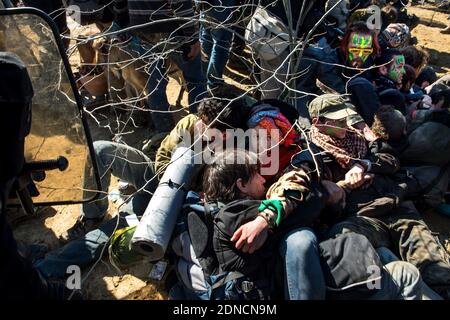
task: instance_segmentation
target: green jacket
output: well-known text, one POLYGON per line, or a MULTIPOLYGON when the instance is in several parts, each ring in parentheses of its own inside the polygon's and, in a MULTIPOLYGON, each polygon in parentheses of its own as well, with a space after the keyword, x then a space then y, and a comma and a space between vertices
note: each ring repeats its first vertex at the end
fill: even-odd
POLYGON ((178 145, 182 142, 182 138, 186 132, 190 134, 191 140, 193 142, 194 134, 194 128, 195 124, 199 119, 197 115, 193 114, 189 114, 180 120, 172 130, 169 135, 165 137, 157 151, 155 159, 155 172, 161 177, 171 160, 172 153, 178 145))

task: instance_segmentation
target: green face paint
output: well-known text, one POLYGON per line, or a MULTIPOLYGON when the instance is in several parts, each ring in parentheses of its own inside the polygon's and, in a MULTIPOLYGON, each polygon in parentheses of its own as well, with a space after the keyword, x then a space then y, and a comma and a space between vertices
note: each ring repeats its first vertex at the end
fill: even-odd
POLYGON ((348 60, 352 66, 357 67, 361 66, 368 58, 373 52, 373 39, 372 35, 367 35, 355 33, 352 33, 350 39, 348 46, 348 60))
POLYGON ((333 128, 327 127, 325 131, 326 135, 331 136, 335 136, 335 134, 336 130, 333 128))
POLYGON ((405 73, 404 64, 405 66, 405 59, 403 55, 398 55, 393 57, 393 62, 390 67, 389 74, 388 73, 389 78, 396 82, 397 84, 401 84, 402 78, 405 73))
POLYGON ((405 62, 405 59, 403 55, 399 55, 394 57, 394 62, 396 65, 400 65, 404 66, 405 62))
POLYGON ((344 120, 327 120, 324 124, 324 133, 329 136, 341 139, 346 136, 346 119, 342 119, 344 120))
POLYGON ((365 48, 371 48, 372 46, 372 40, 373 40, 371 35, 362 35, 355 33, 354 33, 352 37, 352 42, 354 47, 365 48))
POLYGON ((331 137, 337 138, 340 139, 344 138, 346 134, 346 129, 338 128, 326 127, 325 130, 325 134, 331 137))

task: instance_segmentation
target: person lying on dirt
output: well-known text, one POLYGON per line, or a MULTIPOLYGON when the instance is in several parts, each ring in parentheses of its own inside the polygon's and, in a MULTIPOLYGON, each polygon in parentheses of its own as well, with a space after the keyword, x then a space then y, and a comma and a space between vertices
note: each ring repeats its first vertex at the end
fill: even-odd
MULTIPOLYGON (((214 217, 214 228, 213 245, 221 270, 241 273, 250 278, 254 284, 261 285, 268 282, 272 298, 281 298, 283 293, 285 299, 423 299, 440 299, 437 295, 423 284, 418 270, 411 263, 383 261, 387 266, 383 267, 378 255, 363 236, 357 240, 340 238, 329 241, 327 246, 319 246, 317 238, 311 227, 311 223, 325 206, 341 202, 344 194, 341 189, 330 181, 317 182, 317 175, 309 167, 312 163, 296 163, 296 168, 290 168, 267 192, 265 201, 265 180, 259 173, 258 164, 253 161, 255 155, 243 150, 239 149, 218 154, 214 162, 207 166, 203 180, 203 186, 205 201, 219 202, 223 204, 220 210, 214 217), (319 255, 326 253, 329 260, 332 254, 332 264, 340 260, 339 265, 348 273, 349 268, 353 271, 365 261, 373 261, 365 257, 370 252, 375 257, 382 271, 380 290, 372 290, 364 286, 357 291, 343 290, 331 296, 327 289, 330 282, 324 277, 323 268, 329 271, 328 262, 324 264, 319 255), (342 248, 354 248, 362 243, 367 243, 367 248, 356 250, 353 257, 360 262, 344 261, 349 255, 337 256, 329 246, 338 245, 342 248)), ((383 256, 390 251, 384 248, 383 256)))
MULTIPOLYGON (((411 201, 405 201, 400 203, 389 213, 377 218, 360 216, 352 217, 332 227, 330 233, 334 235, 349 232, 355 232, 365 235, 376 249, 382 246, 389 248, 404 261, 412 262, 420 271, 425 282, 439 293, 444 293, 450 283, 450 267, 446 252, 436 240, 426 225, 421 219, 420 214, 411 201)), ((325 173, 325 178, 335 182, 343 181, 347 189, 351 190, 368 186, 374 179, 373 174, 389 175, 397 172, 400 166, 399 160, 393 155, 396 153, 372 152, 374 144, 369 149, 362 138, 347 130, 346 121, 346 115, 355 111, 345 105, 330 112, 330 107, 339 105, 337 101, 323 96, 310 104, 310 111, 313 115, 313 125, 311 131, 311 141, 324 151, 325 173), (333 120, 326 117, 338 118, 333 120)))
POLYGON ((397 110, 390 106, 383 106, 377 111, 372 129, 374 134, 391 145, 398 154, 402 165, 404 179, 414 179, 417 184, 416 189, 411 198, 418 207, 426 209, 432 207, 445 214, 450 214, 450 206, 444 202, 444 196, 447 191, 450 178, 450 170, 448 166, 450 156, 447 151, 450 145, 450 114, 448 110, 435 110, 423 109, 415 110, 409 121, 397 110))
POLYGON ((345 181, 347 187, 351 189, 356 189, 366 184, 370 184, 373 174, 390 174, 396 172, 399 167, 399 162, 397 158, 387 150, 387 152, 380 152, 376 149, 372 151, 372 144, 368 144, 364 137, 356 130, 348 127, 348 118, 353 117, 357 115, 355 108, 348 100, 340 96, 329 94, 325 94, 314 99, 309 105, 309 109, 312 119, 312 124, 310 132, 311 141, 320 149, 324 151, 322 155, 325 163, 325 177, 329 180, 337 182, 343 180, 345 181))
POLYGON ((425 91, 429 94, 431 95, 432 93, 448 89, 450 89, 450 74, 447 74, 438 79, 430 85, 426 87, 425 86, 425 91))
POLYGON ((450 268, 448 255, 443 247, 436 239, 428 227, 423 221, 420 214, 411 201, 404 201, 396 206, 392 211, 380 217, 376 217, 357 216, 351 217, 331 227, 327 234, 331 237, 335 237, 336 235, 354 232, 366 236, 375 248, 385 247, 388 248, 404 261, 408 261, 419 269, 424 282, 439 294, 447 299, 450 298, 449 294, 450 282, 450 268))
MULTIPOLYGON (((348 79, 360 73, 364 69, 371 67, 374 63, 374 59, 379 53, 381 49, 374 31, 369 29, 365 22, 358 21, 349 25, 338 48, 332 51, 328 57, 324 57, 326 62, 331 62, 345 67, 330 65, 324 65, 319 77, 319 80, 332 89, 340 93, 345 92, 345 87, 348 79), (356 68, 362 70, 356 70, 356 68)), ((360 76, 369 77, 369 73, 364 72, 360 76)))
MULTIPOLYGON (((212 96, 202 101, 198 115, 190 114, 181 119, 173 130, 163 141, 157 151, 155 161, 151 160, 151 150, 144 146, 143 151, 124 144, 108 141, 95 141, 94 146, 103 192, 98 200, 82 205, 80 216, 74 225, 61 235, 60 240, 64 243, 79 238, 100 225, 108 209, 108 200, 107 193, 110 183, 111 174, 130 184, 138 191, 130 197, 128 203, 120 210, 130 213, 143 213, 150 199, 152 193, 157 187, 159 180, 170 160, 172 152, 181 141, 182 137, 188 135, 194 137, 194 128, 209 125, 211 129, 223 130, 223 123, 227 123, 234 127, 241 127, 245 125, 242 115, 248 106, 245 99, 237 99, 236 91, 226 94, 222 91, 216 93, 216 97, 212 96), (229 106, 225 112, 220 113, 226 106, 229 106)), ((84 191, 90 194, 91 190, 84 191)), ((90 189, 87 185, 86 189, 90 189)))
POLYGON ((449 110, 450 106, 450 88, 445 85, 441 84, 432 85, 431 93, 422 95, 421 99, 414 102, 407 106, 407 114, 408 122, 415 123, 417 118, 419 121, 427 121, 433 119, 433 120, 444 124, 448 123, 447 117, 446 115, 449 110), (443 118, 439 118, 439 114, 443 114, 443 118))
POLYGON ((406 138, 407 136, 407 119, 400 111, 396 110, 394 106, 388 105, 384 105, 380 107, 375 115, 374 122, 371 127, 372 131, 378 139, 381 139, 387 142, 395 151, 398 158, 405 148, 407 144, 406 138))
POLYGON ((402 79, 402 85, 400 91, 404 96, 406 105, 408 106, 417 101, 422 100, 425 94, 424 90, 423 90, 414 84, 416 79, 416 74, 415 69, 411 66, 406 63, 404 67, 405 69, 405 73, 402 79))
POLYGON ((411 35, 409 29, 405 24, 397 23, 392 23, 387 26, 379 36, 379 43, 382 48, 392 48, 399 49, 403 48, 407 46, 411 43, 411 35))
POLYGON ((438 80, 438 76, 434 70, 431 66, 425 66, 419 73, 415 82, 415 85, 420 88, 424 90, 425 93, 425 88, 429 86, 438 80))
MULTIPOLYGON (((339 181, 338 184, 346 190, 346 204, 344 209, 345 217, 350 216, 359 215, 373 217, 377 217, 387 215, 394 209, 404 200, 413 195, 417 197, 417 193, 418 188, 416 180, 404 175, 395 176, 396 171, 381 174, 370 174, 373 178, 363 187, 350 189, 345 181, 339 181)), ((390 154, 398 156, 401 145, 399 144, 390 145, 388 141, 400 141, 406 134, 406 119, 399 111, 390 106, 382 106, 376 113, 372 131, 376 139, 370 143, 372 153, 388 152, 390 154), (386 127, 389 128, 389 135, 386 132, 386 127), (384 139, 390 136, 391 140, 384 139)))
MULTIPOLYGON (((273 130, 278 134, 272 138, 273 144, 269 141, 267 146, 273 146, 277 143, 279 157, 274 164, 279 168, 272 174, 264 177, 269 179, 284 168, 289 164, 292 156, 300 150, 296 145, 301 139, 297 129, 296 122, 305 120, 297 113, 294 107, 280 100, 274 99, 266 99, 257 101, 246 94, 242 99, 242 107, 238 107, 233 100, 240 95, 237 90, 233 90, 231 86, 225 86, 216 90, 214 95, 224 97, 223 101, 216 99, 206 99, 199 105, 199 112, 201 121, 197 122, 196 126, 199 132, 203 132, 207 128, 217 129, 223 132, 231 129, 234 134, 236 129, 245 129, 264 128, 268 133, 268 139, 270 139, 270 131, 273 130), (215 117, 220 113, 219 120, 215 117)), ((181 143, 182 131, 176 132, 172 130, 172 133, 164 139, 156 155, 155 166, 156 172, 160 172, 170 161, 174 149, 181 143)), ((192 139, 194 139, 194 124, 189 127, 183 128, 189 131, 192 139)), ((264 166, 271 166, 268 162, 264 166)), ((186 117, 194 117, 192 114, 186 117)), ((224 136, 224 142, 228 139, 224 136)), ((265 150, 258 150, 262 152, 265 150)))
MULTIPOLYGON (((286 174, 269 192, 271 198, 263 201, 266 191, 265 180, 259 172, 256 155, 242 149, 228 150, 217 156, 211 165, 207 165, 203 178, 203 189, 206 201, 220 201, 226 205, 214 218, 214 249, 221 269, 225 271, 237 271, 249 275, 253 275, 255 279, 270 278, 285 274, 290 278, 273 282, 278 284, 285 283, 285 299, 323 299, 325 295, 325 285, 320 265, 316 236, 312 230, 307 227, 308 223, 294 224, 296 216, 306 221, 313 220, 324 204, 339 200, 337 196, 325 196, 324 187, 315 182, 313 184, 309 167, 299 167, 294 171, 286 174), (294 207, 298 203, 308 199, 315 203, 307 211, 294 213, 294 207), (282 256, 283 266, 277 265, 275 260, 281 260, 277 253, 282 256), (292 191, 289 197, 286 196, 285 186, 292 191)), ((273 288, 277 293, 281 288, 273 288)))
MULTIPOLYGON (((405 63, 412 66, 415 70, 417 77, 422 72, 430 60, 430 56, 427 50, 418 46, 411 45, 404 48, 400 49, 401 54, 405 57, 405 63)), ((431 81, 429 84, 433 83, 435 81, 431 81)))
MULTIPOLYGON (((422 103, 410 109, 409 115, 406 117, 392 106, 386 105, 381 106, 375 115, 375 119, 371 129, 377 138, 380 138, 387 142, 395 151, 403 165, 411 164, 415 161, 408 161, 407 156, 402 156, 405 151, 412 143, 408 141, 408 135, 422 124, 429 122, 433 122, 441 124, 448 127, 450 126, 450 112, 446 109, 441 109, 440 106, 442 106, 445 100, 444 98, 440 99, 438 95, 433 95, 435 104, 432 104, 431 108, 423 107, 422 103)), ((424 154, 422 165, 430 165, 434 163, 433 154, 424 154)), ((444 137, 443 132, 437 136, 444 137)), ((427 142, 432 144, 432 141, 427 142)))
POLYGON ((155 171, 160 174, 171 160, 172 154, 176 147, 182 142, 182 138, 188 134, 193 142, 196 129, 201 135, 206 128, 216 129, 224 132, 228 129, 239 128, 246 129, 246 121, 249 111, 257 101, 247 94, 241 98, 237 98, 242 96, 242 92, 230 85, 224 84, 223 86, 217 87, 200 103, 199 107, 198 114, 191 114, 183 118, 169 135, 167 135, 161 143, 157 151, 155 158, 155 171), (183 121, 184 125, 180 125, 183 121))
POLYGON ((450 90, 443 90, 424 97, 421 101, 410 106, 407 117, 403 116, 399 111, 394 109, 393 106, 382 106, 376 113, 372 131, 377 137, 382 139, 388 143, 395 151, 401 162, 402 166, 445 166, 450 159, 450 155, 446 152, 449 144, 450 112, 445 106, 450 106, 450 90))
POLYGON ((289 107, 284 107, 281 103, 277 103, 277 100, 264 100, 259 103, 253 105, 247 120, 248 129, 255 130, 260 148, 255 152, 262 153, 267 153, 267 159, 260 158, 263 168, 274 168, 271 173, 262 173, 264 178, 271 184, 278 173, 282 171, 290 164, 293 157, 301 151, 300 145, 302 136, 296 126, 285 115, 288 110, 294 112, 294 109, 289 110, 289 107), (263 147, 263 142, 258 139, 263 139, 262 134, 267 137, 267 145, 263 147))
MULTIPOLYGON (((245 99, 236 99, 236 95, 223 93, 222 97, 215 97, 205 98, 201 103, 199 109, 199 115, 189 115, 182 119, 171 133, 162 143, 157 152, 155 166, 149 157, 141 151, 124 145, 106 141, 94 141, 94 147, 98 161, 99 171, 102 178, 102 187, 105 193, 109 186, 110 172, 125 181, 130 182, 138 190, 120 210, 120 217, 101 223, 108 208, 108 198, 104 195, 100 200, 82 205, 81 216, 73 228, 68 230, 65 234, 72 234, 68 239, 73 240, 58 250, 49 254, 45 259, 38 261, 36 265, 43 274, 49 277, 64 277, 68 265, 75 264, 83 268, 94 262, 100 255, 104 246, 115 229, 118 220, 126 226, 125 216, 131 214, 142 215, 150 200, 152 193, 158 185, 158 178, 164 171, 175 148, 182 143, 182 139, 187 134, 193 136, 196 128, 208 126, 223 132, 227 129, 234 128, 246 129, 246 115, 251 109, 245 99)), ((279 106, 291 119, 297 116, 295 110, 290 106, 277 101, 267 100, 255 104, 254 110, 262 110, 259 106, 271 107, 272 112, 279 110, 262 102, 269 102, 279 106)))

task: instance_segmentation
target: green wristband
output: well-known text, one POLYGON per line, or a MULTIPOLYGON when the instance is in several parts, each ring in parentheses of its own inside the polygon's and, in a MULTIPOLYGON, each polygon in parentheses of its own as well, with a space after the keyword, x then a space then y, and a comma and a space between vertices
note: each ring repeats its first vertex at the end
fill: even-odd
POLYGON ((276 222, 276 226, 279 226, 283 217, 284 217, 284 208, 282 204, 281 200, 263 200, 261 204, 258 209, 259 212, 263 212, 264 210, 268 209, 272 211, 277 214, 276 222))

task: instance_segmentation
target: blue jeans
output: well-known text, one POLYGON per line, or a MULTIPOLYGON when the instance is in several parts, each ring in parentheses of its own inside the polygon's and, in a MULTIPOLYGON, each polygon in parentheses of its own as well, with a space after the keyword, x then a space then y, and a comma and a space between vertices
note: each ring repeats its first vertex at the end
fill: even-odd
POLYGON ((212 3, 215 7, 201 12, 201 18, 213 22, 210 24, 201 23, 200 38, 202 49, 208 58, 209 59, 207 69, 207 83, 209 87, 223 83, 223 72, 228 60, 232 41, 233 33, 229 30, 232 28, 231 21, 232 12, 237 8, 233 8, 236 4, 236 0, 217 0, 212 3), (222 24, 228 28, 222 28, 216 24, 222 24))
MULTIPOLYGON (((171 131, 175 125, 171 114, 169 112, 169 103, 167 99, 166 90, 168 83, 165 65, 165 60, 160 54, 156 54, 157 57, 148 62, 148 70, 149 78, 147 82, 147 89, 149 93, 148 102, 151 112, 151 116, 155 129, 159 133, 171 131)), ((201 56, 199 53, 193 60, 188 61, 184 59, 181 49, 178 49, 171 52, 168 56, 181 70, 188 89, 188 93, 189 109, 191 113, 196 113, 198 104, 206 95, 206 82, 202 67, 201 56)), ((150 55, 143 48, 145 54, 150 55)))
POLYGON ((154 167, 152 162, 142 151, 126 145, 108 141, 95 141, 93 144, 97 162, 101 183, 103 193, 100 195, 99 199, 89 203, 83 204, 81 210, 81 215, 89 219, 100 218, 104 216, 108 209, 108 198, 107 194, 110 183, 111 174, 131 184, 138 190, 125 205, 120 208, 121 211, 131 214, 145 209, 151 198, 151 194, 156 188, 158 184, 158 180, 155 176, 154 167))
POLYGON ((285 282, 285 295, 286 299, 295 300, 320 300, 325 299, 326 290, 326 286, 320 263, 317 237, 310 228, 299 228, 286 235, 282 241, 280 247, 280 253, 284 260, 285 282))
MULTIPOLYGON (((114 231, 128 226, 124 217, 128 214, 121 211, 119 214, 103 224, 99 228, 89 232, 81 238, 70 242, 62 247, 46 255, 45 258, 36 262, 35 266, 44 277, 48 279, 64 279, 67 275, 67 268, 72 265, 76 265, 82 269, 90 265, 99 259, 104 247, 108 242, 114 231)), ((143 211, 137 213, 143 215, 143 211)))
POLYGON ((401 261, 399 259, 392 251, 385 247, 378 247, 376 250, 382 262, 388 271, 390 280, 385 280, 385 283, 391 283, 384 286, 388 290, 380 290, 381 292, 375 295, 375 298, 382 297, 385 299, 400 299, 409 300, 416 299, 420 292, 422 293, 421 299, 426 300, 442 300, 442 298, 423 281, 416 267, 409 263, 401 261), (417 280, 418 277, 420 281, 417 280))

